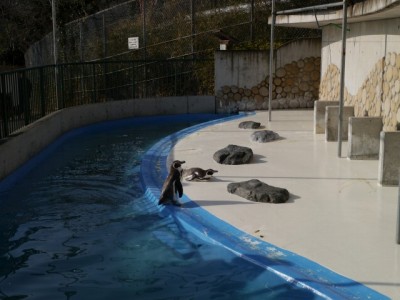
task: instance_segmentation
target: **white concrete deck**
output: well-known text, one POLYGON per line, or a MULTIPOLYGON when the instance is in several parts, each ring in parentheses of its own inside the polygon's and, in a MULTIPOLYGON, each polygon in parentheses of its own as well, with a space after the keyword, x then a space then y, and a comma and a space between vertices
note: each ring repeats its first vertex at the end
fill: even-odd
POLYGON ((362 161, 350 160, 345 157, 347 153, 347 142, 343 142, 342 158, 337 157, 338 142, 326 142, 324 135, 313 134, 313 111, 296 111, 272 111, 272 122, 268 122, 268 112, 258 112, 254 115, 205 128, 181 140, 172 150, 169 159, 180 159, 186 161, 186 167, 214 168, 219 171, 211 182, 184 182, 184 193, 202 207, 221 219, 246 232, 284 249, 291 251, 314 261, 336 272, 368 286, 394 299, 400 299, 400 246, 396 242, 396 236, 398 187, 380 187, 377 182, 378 174, 378 160, 362 161), (288 189, 291 195, 289 202, 284 204, 255 203, 227 192, 228 183, 248 180, 255 178, 268 184, 288 189), (220 165, 213 160, 213 153, 229 144, 251 147, 254 153, 253 163, 245 165, 220 165), (250 136, 253 130, 239 129, 237 124, 246 120, 261 122, 263 128, 277 132, 284 139, 268 143, 258 143, 250 141, 250 136))

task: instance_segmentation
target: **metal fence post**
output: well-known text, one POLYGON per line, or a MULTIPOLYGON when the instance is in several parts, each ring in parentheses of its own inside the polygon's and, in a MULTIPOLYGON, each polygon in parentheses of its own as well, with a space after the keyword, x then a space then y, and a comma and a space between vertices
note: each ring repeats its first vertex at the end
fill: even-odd
POLYGON ((345 0, 343 2, 343 9, 342 32, 342 42, 341 57, 340 80, 340 88, 339 105, 338 128, 338 156, 340 159, 342 152, 342 140, 343 118, 343 108, 345 99, 344 98, 345 75, 345 68, 346 50, 347 16, 347 1, 345 0))
POLYGON ((43 71, 43 67, 41 67, 39 73, 39 78, 40 94, 41 112, 41 117, 44 117, 46 114, 46 106, 45 95, 44 78, 43 71))
POLYGON ((399 172, 399 183, 398 198, 398 202, 397 219, 397 225, 396 234, 397 244, 400 244, 400 170, 399 172))
POLYGON ((144 69, 144 78, 143 95, 145 99, 147 96, 147 49, 146 30, 146 1, 143 1, 142 21, 143 41, 143 49, 144 69))
POLYGON ((81 20, 79 23, 79 48, 80 58, 80 62, 83 62, 84 58, 83 47, 83 25, 81 20))
POLYGON ((92 89, 93 87, 92 96, 92 103, 95 103, 96 101, 96 80, 95 65, 96 64, 92 63, 92 86, 93 84, 92 89))
POLYGON ((134 61, 131 62, 132 68, 131 66, 132 70, 132 99, 135 99, 136 92, 135 91, 136 84, 135 81, 135 68, 134 61))
POLYGON ((59 86, 58 90, 59 96, 60 108, 64 108, 65 106, 65 101, 64 84, 64 73, 65 65, 63 64, 59 66, 59 70, 58 85, 59 86))
POLYGON ((8 120, 7 111, 6 98, 5 79, 5 75, 1 75, 0 78, 0 106, 2 113, 2 119, 3 123, 1 127, 2 127, 0 133, 0 138, 3 138, 8 136, 8 120))
POLYGON ((26 72, 25 70, 18 73, 17 77, 18 93, 18 98, 20 109, 22 108, 22 113, 24 117, 24 125, 28 125, 30 123, 30 119, 31 115, 30 116, 31 109, 28 97, 28 85, 26 76, 26 72))
POLYGON ((269 90, 268 111, 268 122, 272 121, 271 115, 272 105, 272 99, 273 95, 272 91, 273 81, 273 74, 274 54, 274 33, 275 27, 274 29, 276 15, 275 8, 275 0, 272 0, 271 15, 271 27, 270 40, 270 44, 269 71, 269 90))

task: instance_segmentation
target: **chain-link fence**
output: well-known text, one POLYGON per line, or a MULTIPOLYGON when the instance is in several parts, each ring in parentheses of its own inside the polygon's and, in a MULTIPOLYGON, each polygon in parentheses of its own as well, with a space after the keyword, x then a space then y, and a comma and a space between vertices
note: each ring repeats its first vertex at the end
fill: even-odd
MULTIPOLYGON (((213 53, 221 44, 227 42, 230 49, 269 49, 270 27, 267 20, 271 13, 271 1, 253 0, 171 0, 167 1, 155 0, 132 0, 80 20, 75 21, 59 28, 59 65, 53 66, 52 36, 50 35, 32 47, 27 55, 30 65, 48 66, 0 74, 0 138, 45 115, 60 108, 88 103, 137 98, 188 95, 214 95, 214 72, 213 53), (128 51, 128 37, 139 37, 138 49, 128 51)), ((275 27, 275 48, 292 40, 304 37, 318 37, 321 31, 304 28, 295 28, 275 27)), ((300 1, 276 0, 275 11, 290 10, 339 2, 330 0, 315 0, 305 3, 300 1)), ((316 8, 300 12, 315 14, 316 8)), ((353 0, 350 5, 363 0, 353 0)))
MULTIPOLYGON (((268 18, 271 14, 271 1, 255 0, 180 0, 156 1, 132 0, 90 16, 67 24, 58 28, 58 63, 91 61, 102 59, 123 60, 185 58, 212 58, 215 50, 219 49, 221 40, 228 41, 230 49, 269 49, 270 28, 268 24, 268 18), (128 49, 128 37, 139 37, 139 49, 132 50, 128 49)), ((27 66, 33 66, 53 64, 52 35, 50 34, 42 40, 31 47, 26 55, 27 66)), ((278 46, 290 40, 305 37, 316 37, 320 35, 320 31, 303 28, 285 28, 281 27, 276 29, 275 38, 278 46)), ((337 2, 333 0, 290 1, 285 0, 276 0, 276 11, 291 9, 337 2)))
POLYGON ((191 59, 172 59, 170 60, 157 60, 99 61, 51 65, 0 73, 0 140, 10 135, 17 130, 47 115, 60 109, 79 105, 131 99, 154 97, 162 101, 162 97, 175 97, 193 95, 212 95, 212 85, 206 83, 210 73, 208 68, 211 64, 209 60, 191 59))

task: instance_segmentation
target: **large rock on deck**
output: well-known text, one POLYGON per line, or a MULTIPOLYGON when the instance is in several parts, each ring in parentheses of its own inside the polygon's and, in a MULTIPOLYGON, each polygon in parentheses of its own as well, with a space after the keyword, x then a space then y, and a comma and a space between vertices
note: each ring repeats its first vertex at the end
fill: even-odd
POLYGON ((256 179, 251 180, 242 182, 228 184, 227 189, 229 193, 235 194, 251 201, 257 202, 274 203, 282 203, 286 202, 289 198, 289 193, 287 189, 271 186, 256 179))
POLYGON ((224 148, 219 150, 218 151, 214 153, 213 157, 216 162, 221 164, 232 165, 246 164, 246 163, 250 162, 253 156, 253 152, 251 148, 241 146, 233 145, 231 144, 224 148))
POLYGON ((252 133, 251 136, 251 140, 257 142, 263 143, 272 141, 280 139, 280 138, 279 134, 273 131, 267 130, 263 130, 261 131, 257 131, 252 133))
POLYGON ((252 121, 243 121, 245 122, 241 122, 238 126, 239 128, 246 129, 256 129, 260 127, 261 123, 252 121))

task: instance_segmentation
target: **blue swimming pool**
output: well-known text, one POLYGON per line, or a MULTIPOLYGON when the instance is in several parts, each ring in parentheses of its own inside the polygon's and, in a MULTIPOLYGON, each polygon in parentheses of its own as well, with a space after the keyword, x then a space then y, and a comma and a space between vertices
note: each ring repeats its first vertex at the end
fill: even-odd
POLYGON ((52 145, 41 155, 33 160, 18 173, 11 175, 20 178, 8 179, 2 182, 0 197, 0 299, 244 299, 256 299, 291 293, 296 288, 283 283, 279 288, 271 288, 277 283, 265 281, 263 269, 237 257, 225 249, 183 232, 173 219, 160 216, 158 208, 145 197, 140 181, 140 169, 141 157, 156 141, 183 128, 215 118, 211 115, 193 116, 146 118, 109 122, 90 126, 70 132, 52 145), (6 182, 16 182, 12 186, 6 182))
MULTIPOLYGON (((173 116, 138 118, 96 124, 72 131, 61 137, 38 156, 0 183, 0 299, 228 299, 363 299, 364 287, 334 274, 328 274, 322 267, 265 243, 260 243, 210 215, 193 203, 183 210, 172 207, 160 208, 153 202, 166 172, 165 160, 171 147, 183 136, 203 126, 198 124, 216 119, 216 115, 183 115, 178 117, 173 116), (355 284, 355 288, 348 293, 347 286, 355 284), (328 277, 336 282, 327 282, 328 277)), ((370 299, 384 299, 367 289, 370 299)))

